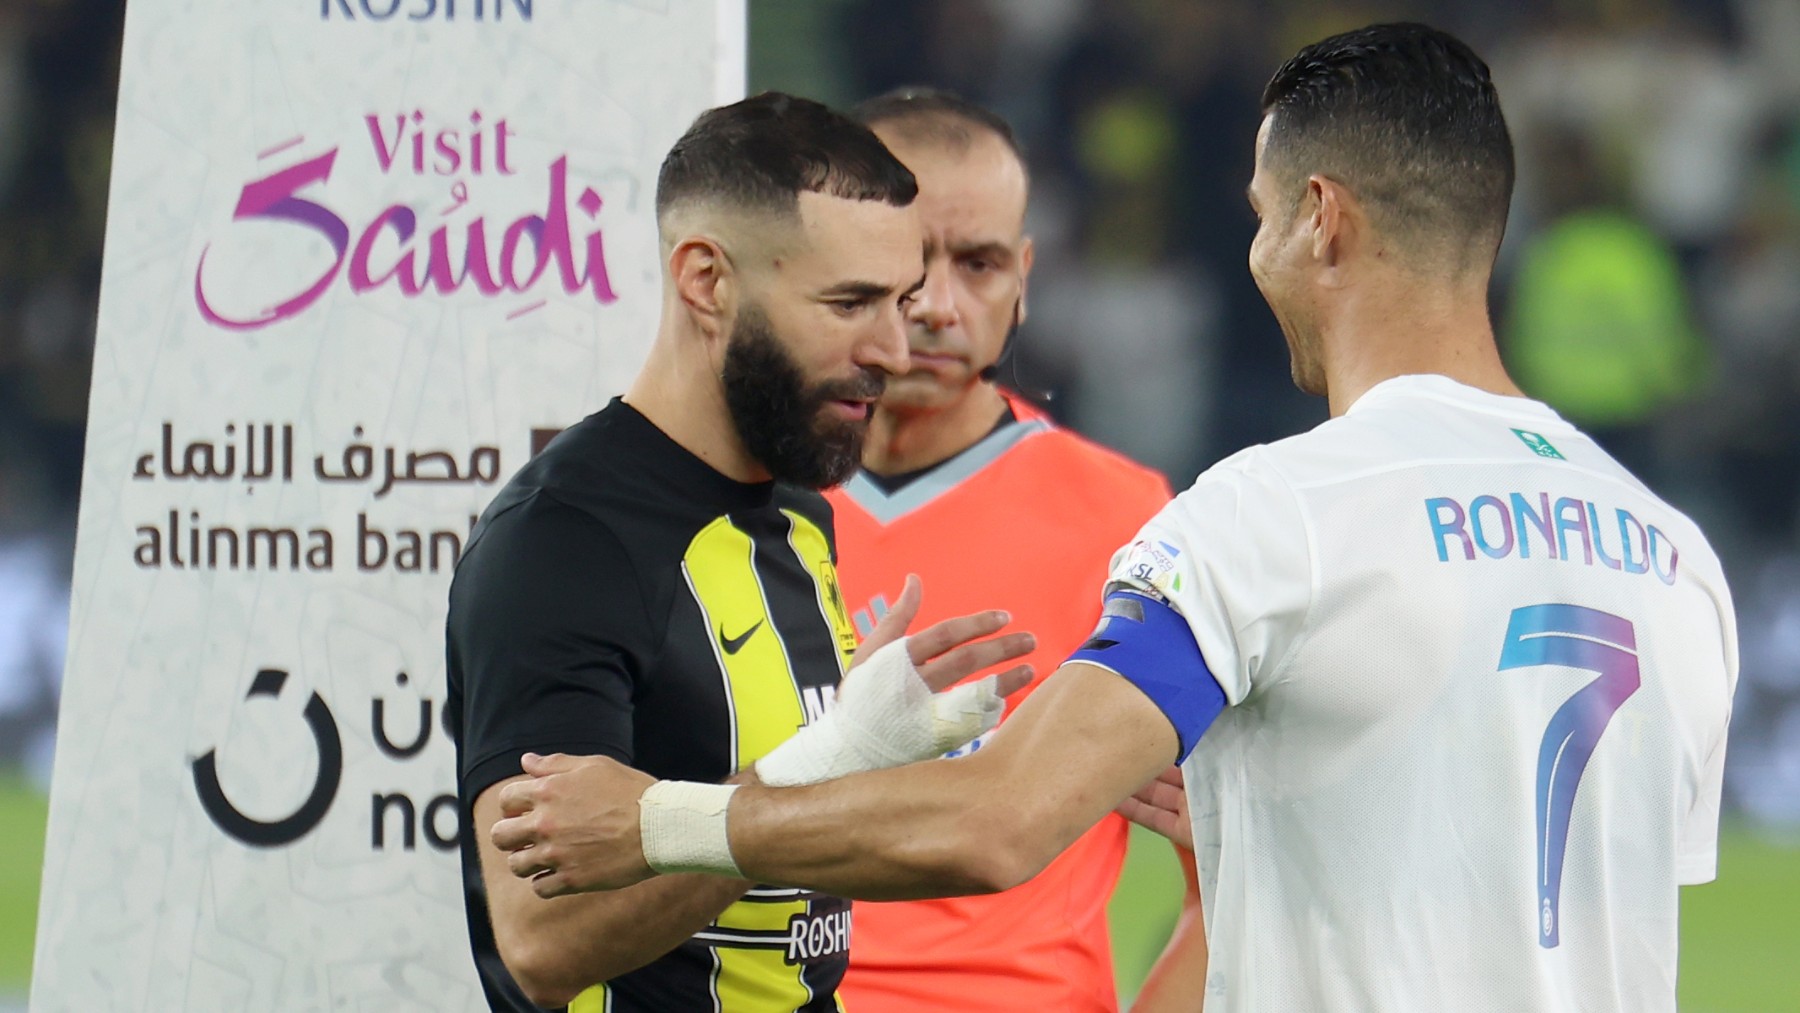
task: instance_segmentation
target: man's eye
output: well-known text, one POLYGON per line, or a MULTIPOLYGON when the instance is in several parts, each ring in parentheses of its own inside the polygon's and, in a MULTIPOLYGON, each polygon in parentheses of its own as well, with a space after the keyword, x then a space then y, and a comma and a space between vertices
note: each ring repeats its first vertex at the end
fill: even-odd
POLYGON ((978 258, 972 258, 961 262, 964 270, 977 274, 989 273, 995 269, 995 265, 990 261, 978 258))
POLYGON ((830 304, 836 312, 847 317, 865 309, 869 304, 869 300, 865 299, 836 300, 830 304))

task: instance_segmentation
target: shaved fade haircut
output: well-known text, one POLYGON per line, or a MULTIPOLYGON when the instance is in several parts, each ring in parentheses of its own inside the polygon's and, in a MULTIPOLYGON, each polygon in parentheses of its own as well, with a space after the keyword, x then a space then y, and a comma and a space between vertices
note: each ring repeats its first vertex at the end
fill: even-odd
POLYGON ((1262 95, 1262 112, 1271 118, 1263 155, 1264 165, 1292 192, 1288 214, 1298 207, 1307 177, 1317 173, 1344 184, 1362 201, 1376 227, 1401 242, 1405 253, 1461 270, 1491 262, 1503 235, 1515 174, 1512 144, 1488 67, 1467 45, 1449 34, 1419 23, 1379 24, 1328 38, 1303 49, 1277 70, 1262 95))
POLYGON ((913 141, 935 143, 958 153, 967 151, 974 142, 977 131, 984 131, 1000 139, 1024 168, 1026 164, 1024 152, 1009 123, 996 113, 949 90, 920 86, 903 86, 852 106, 850 116, 868 127, 890 126, 901 136, 913 141))
POLYGON ((807 192, 858 201, 880 201, 900 208, 909 205, 917 195, 917 181, 868 128, 820 103, 777 92, 765 93, 702 113, 671 149, 660 166, 655 207, 660 221, 671 209, 689 203, 719 204, 739 210, 797 216, 800 193, 807 192))

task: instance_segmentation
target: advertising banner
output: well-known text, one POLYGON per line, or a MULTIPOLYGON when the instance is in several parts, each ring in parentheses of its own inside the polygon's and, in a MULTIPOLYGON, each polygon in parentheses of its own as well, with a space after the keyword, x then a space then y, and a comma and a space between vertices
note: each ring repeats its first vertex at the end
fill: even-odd
POLYGON ((76 557, 68 665, 61 711, 31 1000, 33 1010, 479 1010, 460 897, 452 746, 443 727, 443 624, 449 579, 478 513, 546 435, 605 405, 632 377, 653 337, 661 294, 652 202, 659 160, 698 112, 744 93, 744 0, 129 0, 76 557))

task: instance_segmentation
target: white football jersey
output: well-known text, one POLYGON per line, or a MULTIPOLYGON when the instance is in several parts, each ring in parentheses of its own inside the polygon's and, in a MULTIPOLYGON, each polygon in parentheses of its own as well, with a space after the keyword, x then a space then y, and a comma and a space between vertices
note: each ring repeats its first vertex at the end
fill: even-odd
POLYGON ((1544 404, 1475 390, 1440 376, 1405 376, 1376 385, 1341 416, 1297 437, 1244 451, 1206 471, 1114 558, 1113 580, 1158 592, 1185 616, 1230 703, 1183 764, 1200 869, 1211 959, 1207 1011, 1650 1011, 1675 1009, 1679 885, 1713 878, 1723 757, 1738 660, 1734 615, 1720 564, 1700 531, 1544 404))

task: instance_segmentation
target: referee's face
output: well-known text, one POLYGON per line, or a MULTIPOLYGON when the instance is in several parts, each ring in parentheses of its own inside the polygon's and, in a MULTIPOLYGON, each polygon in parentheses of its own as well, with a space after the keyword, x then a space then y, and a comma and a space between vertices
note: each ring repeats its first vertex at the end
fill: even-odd
POLYGON ((1023 232, 1028 186, 1024 167, 1004 141, 984 128, 969 126, 970 143, 958 148, 934 137, 909 135, 899 124, 876 124, 877 135, 914 174, 920 187, 917 204, 926 239, 926 281, 907 313, 911 369, 890 383, 881 403, 883 410, 912 414, 936 412, 954 405, 975 390, 982 369, 993 364, 1002 354, 1009 332, 1023 318, 1025 289, 1033 258, 1032 242, 1023 232))

